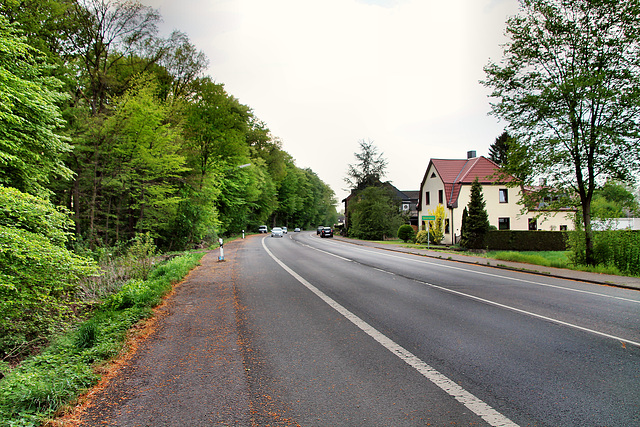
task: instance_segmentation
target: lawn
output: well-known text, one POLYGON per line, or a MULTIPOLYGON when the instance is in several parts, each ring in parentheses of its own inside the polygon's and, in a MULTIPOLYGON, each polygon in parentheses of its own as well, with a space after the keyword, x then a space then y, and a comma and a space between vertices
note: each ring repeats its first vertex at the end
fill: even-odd
MULTIPOLYGON (((471 256, 481 257, 505 261, 519 262, 550 267, 561 268, 598 273, 605 274, 622 275, 616 267, 599 265, 594 267, 588 266, 577 266, 571 263, 569 257, 570 251, 523 251, 519 252, 513 251, 490 251, 482 253, 463 251, 455 251, 455 253, 471 256)), ((405 243, 398 239, 393 240, 379 241, 375 243, 394 244, 409 248, 428 249, 425 244, 419 244, 405 243)), ((430 245, 430 250, 446 252, 452 252, 451 248, 444 246, 430 245)))

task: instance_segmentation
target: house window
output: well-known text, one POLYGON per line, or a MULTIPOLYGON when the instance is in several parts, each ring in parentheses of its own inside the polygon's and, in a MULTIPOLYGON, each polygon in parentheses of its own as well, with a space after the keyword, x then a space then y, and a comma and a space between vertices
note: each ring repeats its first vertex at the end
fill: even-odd
POLYGON ((560 231, 566 231, 568 230, 568 226, 566 225, 560 225, 560 231))
POLYGON ((450 223, 448 218, 445 218, 444 223, 444 232, 445 234, 449 234, 450 232, 450 223))
POLYGON ((504 218, 498 218, 498 229, 501 230, 510 230, 510 218, 508 217, 504 218))
POLYGON ((508 189, 499 189, 499 202, 502 203, 508 203, 508 189))
POLYGON ((431 178, 436 178, 436 175, 434 171, 431 176, 431 178))
POLYGON ((528 227, 530 231, 536 231, 537 229, 537 219, 535 218, 529 218, 528 221, 528 227))
POLYGON ((438 193, 439 200, 439 204, 444 204, 444 194, 443 190, 439 190, 438 193))
POLYGON ((430 192, 426 191, 428 192, 425 192, 425 205, 430 205, 430 192))

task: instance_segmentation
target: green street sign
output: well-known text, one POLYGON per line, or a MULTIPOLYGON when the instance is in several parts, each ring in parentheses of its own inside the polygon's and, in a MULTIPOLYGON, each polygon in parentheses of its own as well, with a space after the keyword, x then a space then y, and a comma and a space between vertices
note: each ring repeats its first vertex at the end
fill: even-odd
POLYGON ((436 219, 435 215, 430 215, 426 216, 422 216, 422 221, 434 221, 436 219))

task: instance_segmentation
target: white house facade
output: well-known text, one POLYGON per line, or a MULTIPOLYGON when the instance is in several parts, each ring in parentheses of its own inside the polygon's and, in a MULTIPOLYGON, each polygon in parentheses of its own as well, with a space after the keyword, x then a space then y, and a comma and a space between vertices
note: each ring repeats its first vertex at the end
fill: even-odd
POLYGON ((536 211, 522 212, 523 206, 519 203, 522 197, 522 189, 518 187, 509 187, 503 183, 513 180, 513 178, 498 175, 499 166, 485 157, 475 157, 475 152, 470 152, 467 159, 431 159, 420 187, 420 197, 418 202, 419 230, 425 229, 425 222, 422 218, 433 214, 440 203, 445 207, 444 244, 453 244, 459 240, 463 211, 470 201, 472 183, 477 177, 481 185, 490 224, 501 230, 573 230, 574 220, 574 211, 556 211, 550 212, 536 211))

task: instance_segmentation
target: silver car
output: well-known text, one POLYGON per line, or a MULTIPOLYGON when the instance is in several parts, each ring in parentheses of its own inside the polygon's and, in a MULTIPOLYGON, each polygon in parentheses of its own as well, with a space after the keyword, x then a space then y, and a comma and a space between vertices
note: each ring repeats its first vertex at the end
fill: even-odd
POLYGON ((274 227, 271 231, 271 237, 283 237, 284 234, 282 228, 278 227, 274 227))

